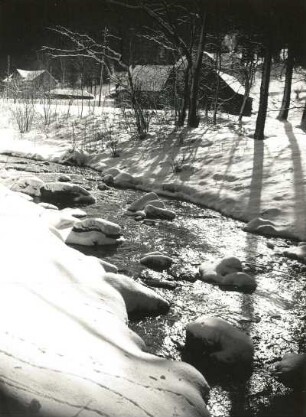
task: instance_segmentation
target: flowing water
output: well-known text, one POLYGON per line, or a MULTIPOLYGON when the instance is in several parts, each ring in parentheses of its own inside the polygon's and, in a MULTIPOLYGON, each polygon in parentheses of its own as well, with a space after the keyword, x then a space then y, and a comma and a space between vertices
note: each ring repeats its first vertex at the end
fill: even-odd
POLYGON ((173 289, 155 289, 171 302, 169 314, 162 316, 131 320, 130 327, 144 339, 150 352, 168 358, 181 360, 184 345, 186 324, 203 315, 216 316, 226 320, 249 334, 254 343, 255 353, 252 374, 242 380, 227 374, 225 370, 217 372, 208 379, 211 389, 208 405, 213 417, 266 417, 275 416, 294 417, 306 415, 306 402, 305 393, 299 393, 285 387, 273 377, 273 364, 288 352, 306 352, 305 324, 306 284, 305 266, 276 254, 272 248, 287 246, 289 242, 281 239, 271 239, 243 232, 243 223, 225 217, 218 213, 189 203, 166 199, 166 206, 177 213, 174 221, 156 221, 146 224, 125 215, 127 205, 143 195, 136 191, 112 189, 100 192, 97 188, 99 174, 93 171, 43 162, 35 162, 0 155, 0 168, 32 172, 44 180, 49 181, 56 179, 59 173, 68 173, 72 180, 90 189, 97 199, 97 204, 83 208, 90 216, 101 217, 122 225, 125 241, 116 248, 74 246, 84 253, 100 257, 118 266, 121 272, 146 283, 146 278, 157 278, 173 282, 173 289), (256 278, 258 289, 252 294, 224 291, 217 287, 194 279, 200 263, 221 258, 225 256, 236 256, 243 262, 245 271, 256 278), (146 270, 138 263, 141 256, 150 251, 160 251, 171 256, 176 261, 168 273, 157 273, 146 270))

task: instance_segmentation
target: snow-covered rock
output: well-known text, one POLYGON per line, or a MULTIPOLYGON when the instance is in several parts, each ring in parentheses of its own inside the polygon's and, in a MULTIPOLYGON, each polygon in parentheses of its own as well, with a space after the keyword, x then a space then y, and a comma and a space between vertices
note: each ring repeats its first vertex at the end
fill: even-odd
POLYGON ((125 188, 130 188, 135 186, 136 182, 135 178, 130 174, 126 172, 121 172, 115 176, 114 179, 114 184, 116 187, 125 188))
MULTIPOLYGON (((3 404, 7 407, 5 415, 33 416, 37 414, 41 417, 69 417, 77 414, 86 416, 105 415, 116 417, 172 416, 183 417, 209 417, 203 398, 208 388, 203 376, 188 364, 157 357, 143 351, 143 341, 128 328, 126 306, 140 306, 144 288, 141 297, 135 287, 131 288, 123 279, 120 284, 114 275, 106 277, 100 265, 79 252, 67 246, 49 231, 43 219, 39 220, 38 213, 44 209, 19 197, 10 197, 9 193, 0 195, 0 224, 1 232, 0 249, 1 253, 0 274, 1 289, 0 294, 0 315, 6 319, 0 321, 0 390, 3 404), (23 219, 18 213, 23 212, 23 219)), ((145 296, 147 305, 151 302, 150 296, 145 296)))
POLYGON ((199 273, 200 279, 206 282, 216 283, 217 284, 221 284, 225 275, 233 273, 242 271, 242 266, 241 262, 238 258, 234 257, 227 257, 215 262, 205 262, 199 266, 199 273))
POLYGON ((116 224, 103 219, 95 218, 88 218, 74 223, 73 227, 71 231, 68 235, 66 239, 66 243, 71 244, 77 244, 86 246, 101 245, 114 245, 120 242, 121 231, 121 227, 116 224))
POLYGON ((74 149, 70 149, 67 151, 60 157, 58 162, 65 164, 69 164, 79 166, 85 166, 87 163, 89 159, 89 155, 87 152, 80 150, 74 149))
POLYGON ((157 200, 153 200, 148 203, 149 204, 152 206, 160 208, 165 209, 165 205, 163 201, 159 199, 155 199, 157 200))
POLYGON ((250 337, 224 320, 216 317, 203 316, 188 324, 186 328, 186 350, 193 354, 198 355, 200 360, 207 356, 214 361, 227 365, 238 365, 240 366, 252 364, 254 350, 252 341, 250 337))
POLYGON ((281 382, 288 386, 296 388, 306 388, 306 354, 288 353, 284 355, 283 359, 275 364, 275 373, 281 382))
POLYGON ((61 212, 67 214, 76 218, 81 219, 87 216, 87 213, 79 208, 72 208, 69 207, 62 209, 61 212))
POLYGON ((249 275, 243 272, 234 272, 223 276, 221 283, 221 287, 226 287, 226 289, 231 289, 238 290, 236 289, 246 292, 252 292, 256 290, 257 284, 255 279, 249 275))
POLYGON ((243 272, 242 271, 242 263, 238 258, 234 257, 226 257, 217 262, 206 262, 200 265, 199 270, 199 278, 203 281, 209 283, 216 284, 224 289, 229 290, 236 290, 240 291, 251 292, 255 290, 257 286, 255 279, 251 276, 243 272))
POLYGON ((128 313, 133 314, 148 315, 146 314, 155 315, 166 313, 169 309, 169 303, 164 299, 152 290, 136 282, 132 279, 126 276, 120 274, 106 273, 104 277, 104 280, 112 285, 122 295, 125 302, 128 313))
POLYGON ((109 189, 109 186, 103 182, 102 182, 98 184, 97 187, 100 191, 104 191, 109 189))
POLYGON ((217 284, 222 283, 222 276, 216 272, 216 266, 214 263, 210 262, 205 262, 200 265, 199 270, 199 276, 200 280, 205 281, 203 282, 213 283, 217 284))
POLYGON ((58 181, 61 182, 71 182, 71 178, 70 176, 65 174, 61 174, 58 178, 58 181))
POLYGON ((4 182, 4 185, 7 185, 12 191, 21 192, 29 195, 33 197, 37 197, 41 196, 41 190, 45 185, 44 181, 43 181, 37 177, 33 176, 21 176, 4 182), (8 184, 11 183, 11 185, 8 184))
POLYGON ((107 175, 112 175, 110 176, 114 177, 123 172, 123 171, 118 168, 114 167, 110 167, 112 168, 109 168, 103 171, 102 176, 103 177, 105 177, 107 175))
POLYGON ((113 175, 109 174, 105 174, 107 175, 104 175, 102 179, 104 183, 108 186, 113 186, 114 182, 114 178, 113 175))
POLYGON ((174 212, 170 210, 157 207, 153 206, 154 205, 147 204, 144 209, 147 217, 154 218, 164 219, 168 220, 172 220, 175 218, 175 214, 174 212))
POLYGON ((95 204, 95 199, 87 190, 80 186, 75 184, 58 182, 52 182, 44 185, 41 189, 41 197, 44 202, 52 203, 56 204, 58 203, 67 205, 86 204, 95 204))
POLYGON ((139 210, 134 213, 135 217, 135 219, 144 219, 146 216, 146 214, 144 210, 139 210))
POLYGON ((276 236, 293 238, 294 234, 289 230, 288 226, 283 225, 281 224, 277 224, 268 219, 263 218, 257 217, 248 222, 244 229, 245 231, 270 236, 276 236))
POLYGON ((283 252, 284 255, 292 259, 295 259, 301 262, 306 264, 306 243, 304 242, 302 242, 302 244, 285 249, 283 252))
POLYGON ((145 266, 153 270, 158 271, 162 271, 168 269, 172 265, 173 261, 171 257, 164 255, 160 253, 153 252, 146 255, 140 259, 140 263, 145 266))
POLYGON ((38 205, 46 209, 53 210, 59 210, 58 207, 52 204, 48 203, 41 202, 39 203, 38 204, 38 205))
POLYGON ((131 211, 135 212, 141 210, 143 210, 146 205, 151 201, 153 201, 158 200, 158 196, 156 193, 152 192, 145 194, 137 200, 131 204, 128 208, 129 211, 131 211))
POLYGON ((216 264, 216 268, 215 268, 217 273, 223 276, 229 274, 236 272, 241 272, 242 270, 242 266, 241 262, 238 258, 234 257, 226 257, 216 264))

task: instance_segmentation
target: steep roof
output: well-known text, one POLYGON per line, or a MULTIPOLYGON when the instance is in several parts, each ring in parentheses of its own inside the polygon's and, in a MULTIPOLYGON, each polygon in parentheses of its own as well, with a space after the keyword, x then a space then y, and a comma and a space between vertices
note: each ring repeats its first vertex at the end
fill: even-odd
POLYGON ((24 81, 32 81, 38 77, 42 74, 48 71, 44 70, 40 70, 32 71, 27 70, 17 69, 18 74, 22 77, 24 81))
POLYGON ((132 75, 136 88, 142 91, 158 92, 163 89, 173 69, 173 65, 138 65, 133 68, 132 75))
POLYGON ((245 89, 239 81, 233 76, 226 73, 220 71, 218 74, 228 86, 230 86, 234 92, 240 94, 244 94, 245 90, 245 89))

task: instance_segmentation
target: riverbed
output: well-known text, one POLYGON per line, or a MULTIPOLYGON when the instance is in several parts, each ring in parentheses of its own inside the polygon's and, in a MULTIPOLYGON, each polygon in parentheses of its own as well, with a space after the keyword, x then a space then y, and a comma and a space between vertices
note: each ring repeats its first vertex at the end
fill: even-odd
POLYGON ((227 374, 225 369, 207 378, 211 388, 208 404, 212 417, 266 417, 275 416, 294 417, 306 415, 305 393, 298 393, 286 388, 273 377, 273 364, 288 352, 306 352, 305 324, 306 284, 306 267, 296 261, 290 260, 278 254, 278 249, 288 246, 291 242, 276 238, 272 239, 243 232, 244 224, 211 210, 188 203, 175 200, 165 200, 166 207, 177 213, 174 222, 156 220, 148 222, 138 221, 126 214, 127 206, 143 194, 139 191, 110 188, 103 191, 98 190, 98 185, 101 181, 100 174, 92 170, 39 161, 33 161, 0 155, 0 169, 27 171, 47 182, 55 180, 62 173, 69 174, 72 180, 90 190, 96 198, 96 204, 83 208, 89 216, 101 217, 120 224, 123 230, 124 241, 121 245, 109 248, 73 246, 78 250, 104 259, 116 265, 120 272, 149 285, 159 279, 171 283, 168 288, 155 288, 172 304, 169 313, 163 316, 130 319, 130 327, 142 337, 146 343, 148 351, 167 358, 181 360, 184 345, 186 324, 202 315, 221 317, 246 332, 254 341, 255 355, 252 373, 243 379, 227 374), (237 256, 243 263, 245 271, 256 278, 258 286, 253 295, 233 291, 224 291, 218 287, 196 280, 198 268, 202 262, 219 259, 225 256, 237 256), (145 269, 138 261, 144 254, 153 251, 160 251, 170 256, 176 261, 167 273, 157 273, 145 269))

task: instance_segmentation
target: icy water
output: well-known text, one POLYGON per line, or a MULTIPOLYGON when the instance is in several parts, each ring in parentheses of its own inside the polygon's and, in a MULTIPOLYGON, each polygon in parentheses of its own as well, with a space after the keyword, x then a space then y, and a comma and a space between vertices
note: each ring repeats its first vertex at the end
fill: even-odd
POLYGON ((263 417, 278 416, 289 417, 306 416, 306 394, 287 389, 273 377, 273 364, 288 352, 306 352, 305 326, 306 312, 306 267, 276 254, 272 247, 284 247, 290 242, 279 239, 269 239, 243 232, 243 223, 225 217, 213 211, 184 202, 165 200, 166 206, 177 213, 174 222, 161 221, 145 224, 125 215, 127 205, 140 197, 141 193, 136 191, 111 189, 102 192, 97 189, 99 174, 93 171, 47 163, 29 161, 0 155, 0 168, 32 172, 44 180, 49 181, 56 179, 59 173, 68 173, 74 181, 90 189, 97 199, 97 204, 83 208, 90 216, 101 217, 122 225, 125 242, 119 246, 109 249, 101 247, 88 248, 79 246, 75 247, 85 253, 101 257, 118 266, 120 271, 143 282, 148 278, 159 278, 173 282, 173 289, 155 289, 171 302, 170 312, 165 316, 131 320, 130 327, 144 339, 150 352, 164 357, 181 360, 185 337, 185 325, 203 314, 223 318, 249 334, 254 343, 255 356, 252 374, 242 379, 222 370, 207 378, 211 388, 208 406, 213 417, 263 417), (215 286, 194 280, 200 263, 207 260, 219 259, 225 256, 237 256, 244 263, 245 271, 254 276, 258 284, 257 290, 252 294, 224 291, 215 286), (168 273, 159 274, 145 269, 138 262, 144 253, 158 250, 175 258, 175 263, 168 273))

